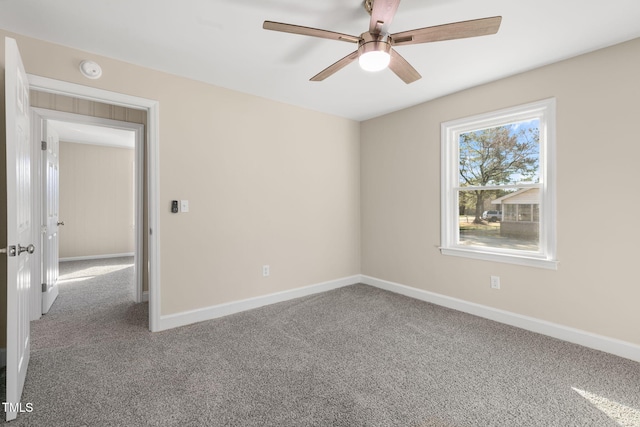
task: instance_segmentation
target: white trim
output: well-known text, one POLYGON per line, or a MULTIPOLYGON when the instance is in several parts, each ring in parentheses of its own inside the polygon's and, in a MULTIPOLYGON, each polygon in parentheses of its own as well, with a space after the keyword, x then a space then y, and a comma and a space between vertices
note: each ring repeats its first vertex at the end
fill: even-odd
POLYGON ((144 170, 145 166, 144 141, 144 124, 140 132, 136 132, 135 137, 135 147, 133 167, 134 181, 134 193, 133 197, 134 209, 134 237, 135 241, 134 268, 134 272, 136 285, 135 290, 135 299, 136 303, 143 302, 142 295, 143 297, 144 241, 144 170))
POLYGON ((148 243, 149 280, 149 330, 154 331, 158 330, 160 315, 161 288, 160 281, 160 266, 159 179, 159 105, 158 101, 57 80, 31 74, 27 74, 32 89, 45 92, 63 94, 69 96, 132 108, 147 109, 147 166, 148 204, 149 208, 148 217, 149 238, 148 243))
POLYGON ((612 354, 635 361, 640 362, 640 345, 604 336, 519 314, 482 305, 443 295, 372 277, 363 275, 360 279, 362 283, 399 294, 488 319, 583 346, 612 354))
MULTIPOLYGON (((143 124, 99 117, 73 113, 69 112, 38 107, 30 107, 35 111, 48 120, 52 120, 61 122, 76 123, 101 127, 105 127, 122 130, 133 131, 144 128, 143 124)), ((116 145, 115 147, 132 149, 132 146, 124 147, 125 146, 116 145)), ((95 145, 110 145, 108 144, 100 144, 96 143, 95 145)), ((91 143, 84 141, 79 143, 91 143)), ((43 92, 42 90, 34 89, 43 92)))
POLYGON ((483 260, 536 267, 553 270, 557 270, 559 263, 558 261, 541 258, 533 256, 518 256, 511 253, 506 253, 490 252, 486 250, 481 251, 474 249, 466 249, 459 247, 448 248, 440 247, 441 254, 446 255, 483 260))
POLYGON ((27 73, 31 88, 38 91, 56 94, 66 94, 76 98, 97 101, 105 101, 110 104, 115 105, 138 109, 143 108, 153 108, 157 103, 157 101, 125 94, 67 82, 27 73))
POLYGON ((31 285, 30 320, 37 320, 41 318, 42 314, 42 259, 43 237, 41 228, 42 220, 42 151, 39 141, 42 141, 43 134, 42 123, 37 113, 31 107, 31 139, 32 143, 31 162, 31 185, 32 201, 31 199, 32 223, 37 226, 32 227, 33 236, 32 240, 37 248, 31 259, 31 269, 32 267, 31 285))
POLYGON ((66 138, 62 141, 73 143, 90 145, 105 146, 117 148, 130 149, 132 150, 136 148, 136 144, 144 142, 144 125, 139 123, 130 122, 80 114, 38 107, 31 107, 32 110, 45 119, 60 122, 115 129, 136 133, 133 144, 125 145, 106 142, 87 141, 86 139, 78 138, 66 138))
POLYGON ((104 259, 124 257, 131 257, 136 255, 132 252, 130 253, 107 254, 101 255, 92 255, 84 256, 70 257, 60 258, 59 261, 61 262, 76 261, 87 260, 100 259, 104 259))
POLYGON ((61 140, 63 142, 77 144, 97 146, 105 147, 116 148, 127 150, 134 150, 136 147, 121 145, 117 145, 112 143, 102 142, 87 141, 79 138, 65 138, 61 140))
POLYGON ((149 292, 147 291, 143 291, 142 296, 141 302, 148 302, 149 300, 149 292))
POLYGON ((221 317, 240 312, 272 304, 339 288, 358 283, 360 282, 361 275, 355 275, 347 277, 307 286, 294 289, 251 298, 183 312, 161 316, 158 330, 165 330, 221 317))

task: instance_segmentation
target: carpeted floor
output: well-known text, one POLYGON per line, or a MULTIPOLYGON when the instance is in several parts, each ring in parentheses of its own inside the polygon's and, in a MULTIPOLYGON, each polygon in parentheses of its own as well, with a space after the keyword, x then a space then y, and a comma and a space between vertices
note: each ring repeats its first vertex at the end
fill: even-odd
POLYGON ((34 409, 10 423, 15 426, 398 426, 432 427, 459 426, 640 426, 640 364, 631 361, 362 285, 355 285, 190 326, 153 334, 147 331, 147 304, 132 304, 132 266, 124 266, 131 260, 119 259, 93 266, 87 262, 62 263, 65 279, 74 279, 61 285, 60 295, 50 313, 32 324, 32 356, 22 401, 32 403, 34 409))

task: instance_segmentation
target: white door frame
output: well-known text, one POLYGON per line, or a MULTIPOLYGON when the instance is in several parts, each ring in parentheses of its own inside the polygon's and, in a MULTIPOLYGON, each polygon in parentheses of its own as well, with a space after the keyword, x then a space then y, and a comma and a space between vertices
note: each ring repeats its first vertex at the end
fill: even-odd
POLYGON ((29 74, 27 76, 32 90, 57 94, 131 108, 147 110, 147 149, 145 155, 147 162, 148 225, 148 238, 149 286, 149 330, 154 332, 159 330, 160 321, 160 250, 159 243, 160 239, 159 218, 159 101, 104 90, 29 74))
MULTIPOLYGON (((135 132, 135 203, 134 207, 135 213, 135 254, 134 258, 135 268, 135 302, 139 303, 144 301, 142 276, 143 260, 143 197, 144 145, 144 125, 140 124, 77 114, 54 110, 32 107, 32 121, 38 122, 33 125, 35 145, 39 145, 39 141, 43 138, 42 131, 42 123, 48 120, 54 120, 72 123, 76 123, 127 130, 135 132)), ((42 303, 42 294, 39 288, 34 287, 33 306, 42 303)), ((39 151, 35 160, 40 163, 42 155, 39 151)), ((42 271, 36 271, 34 277, 41 277, 42 271)), ((39 192, 46 191, 40 184, 39 192)), ((42 205, 34 207, 42 211, 42 205)), ((40 241, 41 248, 44 242, 40 241)), ((44 177, 39 177, 41 182, 44 177)))
POLYGON ((32 199, 31 203, 32 211, 32 222, 34 226, 33 234, 36 247, 36 251, 32 255, 31 294, 32 294, 30 306, 30 320, 37 320, 42 316, 41 291, 42 251, 42 235, 40 225, 42 221, 42 215, 41 211, 42 207, 42 178, 40 145, 33 143, 42 137, 42 133, 41 123, 31 107, 31 138, 32 142, 31 163, 31 177, 32 199))

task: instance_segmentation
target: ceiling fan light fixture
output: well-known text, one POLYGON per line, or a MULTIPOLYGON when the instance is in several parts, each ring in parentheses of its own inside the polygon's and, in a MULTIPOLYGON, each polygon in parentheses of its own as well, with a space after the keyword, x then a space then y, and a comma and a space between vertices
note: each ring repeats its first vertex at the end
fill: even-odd
POLYGON ((359 57, 359 64, 362 69, 366 71, 373 72, 381 71, 389 66, 390 60, 390 56, 388 52, 382 51, 371 51, 363 53, 359 57))
POLYGON ((360 45, 358 50, 359 56, 358 60, 361 68, 366 71, 373 72, 380 71, 388 67, 391 58, 390 56, 391 46, 387 37, 379 35, 374 35, 370 33, 365 33, 361 36, 363 41, 360 45))

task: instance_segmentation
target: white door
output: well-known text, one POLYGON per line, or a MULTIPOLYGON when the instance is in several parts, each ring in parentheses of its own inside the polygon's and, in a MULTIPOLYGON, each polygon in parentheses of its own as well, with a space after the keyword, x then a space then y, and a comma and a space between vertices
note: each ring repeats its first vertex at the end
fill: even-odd
POLYGON ((29 299, 31 280, 30 255, 34 251, 31 219, 30 156, 29 84, 20 56, 16 41, 10 38, 5 38, 5 82, 6 128, 7 219, 7 335, 6 400, 5 408, 7 420, 15 419, 20 409, 20 400, 28 366, 30 351, 29 299))
POLYGON ((43 184, 42 188, 43 223, 42 280, 42 313, 46 315, 58 294, 59 254, 59 246, 58 227, 65 224, 59 221, 59 134, 44 120, 44 135, 43 139, 46 143, 42 150, 43 156, 42 163, 43 167, 42 174, 43 184))

